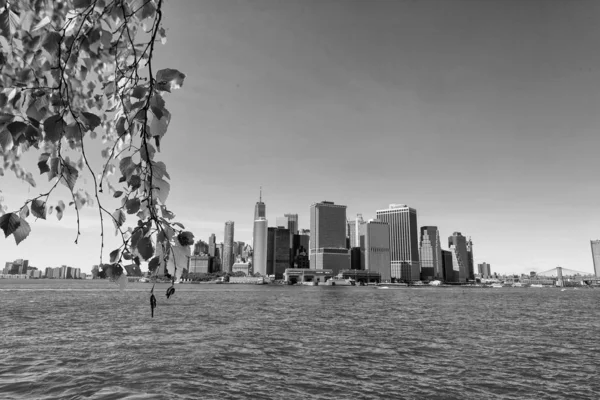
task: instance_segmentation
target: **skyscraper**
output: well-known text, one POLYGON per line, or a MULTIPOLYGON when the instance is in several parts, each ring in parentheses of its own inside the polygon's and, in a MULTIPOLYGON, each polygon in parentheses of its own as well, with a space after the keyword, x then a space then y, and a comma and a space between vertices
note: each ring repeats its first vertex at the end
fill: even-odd
POLYGON ((225 224, 224 237, 223 260, 223 272, 232 272, 231 268, 235 260, 233 252, 234 232, 234 221, 227 221, 225 224))
POLYGON ((253 231, 253 241, 252 245, 253 249, 253 269, 254 273, 259 273, 262 275, 267 275, 267 242, 268 222, 266 218, 266 206, 262 201, 262 187, 261 187, 259 199, 255 207, 253 231))
POLYGON ((332 202, 324 201, 323 202, 312 204, 310 208, 310 263, 311 269, 331 269, 335 275, 341 270, 350 268, 350 255, 346 246, 346 206, 336 205, 332 202))
POLYGON ((457 282, 466 282, 468 278, 469 274, 468 265, 469 261, 468 255, 466 238, 459 232, 454 232, 453 235, 448 238, 448 244, 452 255, 453 267, 455 272, 458 278, 457 282))
POLYGON ((360 224, 363 224, 364 222, 362 214, 357 214, 356 219, 347 221, 348 229, 348 233, 350 245, 348 246, 351 248, 357 247, 361 247, 358 232, 360 224))
POLYGON ((417 214, 416 210, 405 205, 399 204, 391 204, 388 209, 380 210, 376 211, 377 219, 388 223, 390 232, 391 273, 391 277, 399 280, 408 281, 415 281, 420 279, 420 269, 418 243, 417 214))
POLYGON ((288 213, 289 214, 284 214, 284 217, 286 217, 288 222, 287 228, 288 228, 290 232, 290 236, 293 237, 294 234, 298 234, 298 226, 299 228, 298 221, 298 214, 294 214, 288 213))
POLYGON ((358 230, 357 234, 359 238, 361 257, 364 261, 361 269, 380 273, 382 282, 391 280, 390 230, 388 223, 376 219, 372 219, 367 222, 358 225, 358 230))
POLYGON ((478 264, 478 273, 481 277, 482 278, 487 279, 491 278, 491 268, 490 264, 484 262, 480 264, 478 264))
POLYGON ((441 245, 438 228, 435 226, 424 226, 420 228, 420 252, 421 274, 421 280, 443 279, 443 267, 442 260, 441 245))
POLYGON ((445 282, 458 282, 458 271, 454 271, 452 251, 447 250, 442 250, 441 252, 442 254, 443 278, 445 282))
POLYGON ((591 247, 593 260, 595 276, 600 279, 600 240, 592 240, 591 243, 591 247))
POLYGON ((259 273, 265 277, 267 274, 267 241, 268 221, 263 217, 258 217, 260 218, 254 221, 253 234, 253 269, 254 273, 259 273))
POLYGON ((260 201, 256 203, 255 208, 254 216, 254 220, 256 220, 260 218, 266 218, 266 207, 265 203, 262 202, 262 186, 260 189, 259 200, 260 201))
POLYGON ((474 280, 475 278, 474 268, 473 251, 473 244, 471 239, 470 236, 466 244, 467 248, 467 262, 468 276, 468 280, 474 280))
POLYGON ((289 231, 287 228, 269 227, 267 235, 267 274, 269 275, 274 274, 277 280, 282 278, 286 268, 290 267, 289 231))
POLYGON ((208 243, 209 248, 208 251, 209 256, 214 257, 216 252, 216 237, 214 233, 210 235, 208 243))

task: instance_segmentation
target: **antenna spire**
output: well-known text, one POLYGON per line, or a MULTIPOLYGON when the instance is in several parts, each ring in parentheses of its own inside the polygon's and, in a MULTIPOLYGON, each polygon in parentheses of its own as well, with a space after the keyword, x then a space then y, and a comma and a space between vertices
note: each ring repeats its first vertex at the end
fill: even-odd
POLYGON ((262 202, 262 186, 260 186, 259 202, 262 202))

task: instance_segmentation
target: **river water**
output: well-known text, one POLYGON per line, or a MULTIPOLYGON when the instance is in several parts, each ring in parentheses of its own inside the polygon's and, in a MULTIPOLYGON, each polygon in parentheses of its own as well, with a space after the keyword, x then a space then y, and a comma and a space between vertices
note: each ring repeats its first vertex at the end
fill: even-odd
POLYGON ((0 281, 0 399, 54 399, 59 398, 128 399, 388 399, 596 399, 600 398, 600 295, 599 289, 508 288, 496 289, 451 288, 408 288, 381 290, 370 287, 323 287, 228 285, 176 285, 175 296, 165 299, 166 284, 156 286, 158 304, 154 319, 150 318, 149 295, 150 284, 130 283, 124 291, 108 281, 0 281))

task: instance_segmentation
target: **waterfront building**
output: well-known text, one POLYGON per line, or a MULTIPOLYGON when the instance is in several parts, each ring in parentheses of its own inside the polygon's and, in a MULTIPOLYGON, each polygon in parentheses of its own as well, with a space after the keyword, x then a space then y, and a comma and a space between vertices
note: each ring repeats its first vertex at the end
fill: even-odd
POLYGON ((259 201, 255 204, 254 220, 258 220, 260 218, 265 218, 266 220, 266 207, 265 203, 262 202, 262 187, 260 188, 259 201))
POLYGON ((420 279, 420 270, 417 219, 417 213, 415 209, 403 204, 390 204, 388 209, 376 210, 377 219, 389 224, 390 239, 391 277, 397 280, 408 281, 416 281, 420 279))
POLYGON ((50 267, 46 267, 45 270, 44 276, 47 278, 52 278, 52 273, 53 269, 50 267))
POLYGON ((61 267, 56 267, 54 268, 53 269, 53 273, 52 275, 54 279, 60 279, 61 277, 60 275, 61 267))
POLYGON ((471 239, 470 236, 467 242, 467 254, 468 276, 468 280, 474 280, 474 270, 473 249, 473 244, 471 239))
POLYGON ((234 233, 234 221, 227 221, 225 224, 224 237, 223 260, 223 272, 231 272, 231 268, 235 260, 233 253, 234 233))
POLYGON ((376 219, 370 219, 368 222, 357 225, 358 229, 357 235, 361 253, 361 270, 367 270, 379 274, 381 279, 385 281, 390 281, 392 277, 391 270, 390 233, 389 223, 376 219))
POLYGON ((194 245, 194 249, 193 254, 197 255, 204 254, 208 254, 209 250, 209 244, 201 240, 198 240, 194 245))
POLYGON ((310 262, 308 254, 308 247, 305 247, 301 245, 298 250, 297 254, 294 258, 293 265, 294 268, 298 268, 309 269, 310 267, 310 262))
POLYGON ((454 271, 453 259, 452 252, 448 250, 441 250, 442 255, 443 277, 444 282, 458 282, 458 271, 454 271))
POLYGON ((214 258, 208 255, 204 254, 202 255, 193 255, 190 257, 188 259, 187 269, 189 274, 205 274, 213 272, 212 264, 214 258))
POLYGON ((5 275, 9 275, 12 269, 13 262, 6 262, 2 273, 5 275))
POLYGON ((208 252, 209 256, 214 257, 215 257, 216 249, 216 235, 213 233, 212 233, 209 238, 208 243, 208 252))
POLYGON ((362 214, 358 214, 354 220, 347 220, 347 226, 349 241, 349 248, 357 247, 361 247, 360 242, 359 236, 358 234, 359 226, 364 223, 363 219, 362 214))
POLYGON ((457 282, 463 283, 467 281, 469 275, 468 266, 468 260, 467 241, 465 237, 459 232, 454 232, 453 235, 448 238, 448 243, 452 256, 453 266, 454 270, 458 272, 458 278, 457 282))
POLYGON ((491 269, 490 264, 484 262, 480 264, 478 264, 478 274, 484 279, 490 279, 492 274, 491 273, 491 269))
POLYGON ((350 255, 346 245, 346 206, 333 204, 333 202, 323 201, 323 202, 312 204, 310 208, 310 251, 309 255, 311 268, 319 270, 325 269, 329 269, 336 273, 350 267, 350 255))
MULTIPOLYGON (((308 252, 310 239, 309 235, 297 233, 292 235, 292 246, 290 259, 291 259, 290 267, 292 268, 295 267, 296 259, 301 251, 308 252)), ((306 255, 308 258, 308 253, 306 255)))
POLYGON ((252 256, 253 251, 252 247, 248 244, 246 244, 243 249, 242 252, 242 259, 246 261, 248 261, 252 256))
POLYGON ((236 262, 232 267, 232 273, 241 272, 242 272, 247 276, 251 276, 252 274, 252 266, 250 263, 246 262, 236 262))
POLYGON ((280 279, 282 278, 286 268, 289 268, 290 264, 289 231, 287 228, 268 227, 267 244, 267 275, 275 275, 276 279, 280 279))
POLYGON ((591 243, 591 247, 595 276, 600 279, 600 240, 592 240, 591 243))
POLYGON ((350 258, 351 262, 350 265, 350 269, 353 269, 360 270, 363 268, 364 264, 363 259, 362 252, 360 247, 354 247, 348 250, 350 250, 350 258))
POLYGON ((443 269, 440 237, 438 228, 435 226, 424 226, 420 228, 420 253, 421 279, 427 281, 444 279, 443 269))
POLYGON ((267 219, 263 217, 258 217, 260 218, 254 221, 253 236, 253 255, 252 257, 254 273, 259 273, 264 276, 267 275, 267 247, 268 223, 267 219))

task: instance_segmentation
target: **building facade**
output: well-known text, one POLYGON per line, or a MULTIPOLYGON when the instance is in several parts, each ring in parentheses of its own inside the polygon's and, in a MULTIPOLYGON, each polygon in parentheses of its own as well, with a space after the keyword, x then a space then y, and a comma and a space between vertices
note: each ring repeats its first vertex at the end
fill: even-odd
POLYGON ((458 282, 458 271, 454 271, 453 259, 452 252, 448 250, 441 250, 442 255, 443 277, 444 281, 449 283, 458 282))
POLYGON ((438 228, 435 226, 424 226, 420 228, 420 253, 421 279, 427 281, 444 279, 443 269, 440 237, 438 228))
POLYGON ((468 276, 468 280, 474 280, 475 278, 474 262, 473 255, 473 244, 471 239, 470 236, 466 243, 467 249, 467 260, 468 276))
POLYGON ((492 275, 491 272, 491 268, 490 264, 484 262, 480 264, 478 264, 478 273, 482 279, 490 279, 492 275))
POLYGON ((252 260, 254 273, 259 273, 265 277, 267 274, 267 249, 268 221, 263 217, 258 217, 260 218, 254 221, 253 236, 253 251, 252 260))
POLYGON ((593 262, 595 275, 598 278, 600 278, 600 240, 592 240, 591 242, 591 246, 593 262))
POLYGON ((364 223, 363 219, 362 214, 357 214, 356 218, 352 220, 347 220, 347 227, 349 242, 349 248, 360 247, 360 239, 358 234, 359 226, 364 223))
POLYGON ((392 277, 391 272, 390 232, 388 223, 376 219, 372 219, 365 223, 358 224, 358 233, 362 264, 360 269, 366 270, 380 274, 381 280, 386 281, 390 281, 392 277))
POLYGON ((350 268, 350 255, 346 245, 346 206, 333 204, 333 202, 323 201, 323 202, 312 204, 310 208, 310 263, 311 269, 330 269, 336 274, 342 270, 350 268))
POLYGON ((287 228, 269 227, 267 235, 267 275, 275 275, 275 279, 282 279, 285 271, 290 265, 289 230, 287 228))
POLYGON ((408 281, 416 281, 420 279, 420 270, 417 219, 417 214, 416 210, 405 205, 401 204, 391 204, 388 209, 376 210, 377 219, 388 224, 390 233, 391 277, 397 280, 408 281))
POLYGON ((224 237, 223 260, 223 271, 231 273, 231 268, 235 261, 233 249, 234 243, 234 221, 227 221, 225 224, 224 237))
POLYGON ((459 232, 454 232, 453 235, 448 238, 448 242, 449 248, 452 254, 453 268, 458 277, 457 282, 463 283, 467 281, 469 274, 468 266, 469 260, 467 248, 467 239, 459 232))

